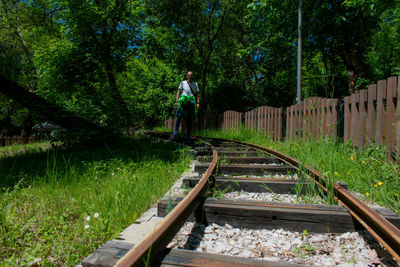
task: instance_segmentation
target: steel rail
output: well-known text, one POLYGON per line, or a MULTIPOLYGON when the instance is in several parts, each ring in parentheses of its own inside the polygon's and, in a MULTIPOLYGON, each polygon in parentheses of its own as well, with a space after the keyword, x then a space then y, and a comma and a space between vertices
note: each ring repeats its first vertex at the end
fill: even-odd
POLYGON ((143 266, 155 257, 164 250, 170 241, 180 229, 190 215, 198 206, 203 200, 203 195, 207 192, 208 186, 208 181, 217 166, 218 156, 216 149, 211 144, 210 146, 213 151, 213 159, 209 167, 203 175, 199 182, 179 204, 175 207, 153 231, 141 242, 133 247, 130 251, 116 263, 116 266, 143 266))
MULTIPOLYGON (((387 220, 383 216, 348 192, 348 191, 336 183, 333 187, 336 200, 343 206, 348 209, 349 213, 367 229, 396 260, 400 263, 400 230, 387 220)), ((300 164, 298 160, 283 154, 275 150, 267 148, 262 146, 240 141, 232 140, 224 140, 234 142, 238 144, 244 145, 263 151, 275 156, 292 165, 295 169, 305 171, 308 176, 312 179, 327 192, 327 183, 322 175, 315 169, 309 166, 300 164)))
MULTIPOLYGON (((373 235, 391 255, 400 263, 400 230, 388 221, 380 214, 352 195, 345 189, 336 183, 335 185, 329 186, 333 189, 336 201, 347 209, 350 214, 373 235)), ((302 171, 319 186, 326 192, 328 192, 326 179, 316 170, 309 166, 301 164, 298 160, 274 150, 262 146, 240 141, 217 138, 211 138, 207 137, 207 139, 218 141, 226 141, 254 148, 266 152, 279 158, 283 161, 293 166, 298 171, 302 171)))

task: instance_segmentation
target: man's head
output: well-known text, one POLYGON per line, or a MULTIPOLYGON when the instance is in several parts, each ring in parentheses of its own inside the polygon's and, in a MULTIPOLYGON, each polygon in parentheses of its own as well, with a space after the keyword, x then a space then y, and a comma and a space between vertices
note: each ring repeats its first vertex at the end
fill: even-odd
POLYGON ((188 71, 186 76, 188 81, 191 82, 193 81, 193 72, 192 71, 188 71))

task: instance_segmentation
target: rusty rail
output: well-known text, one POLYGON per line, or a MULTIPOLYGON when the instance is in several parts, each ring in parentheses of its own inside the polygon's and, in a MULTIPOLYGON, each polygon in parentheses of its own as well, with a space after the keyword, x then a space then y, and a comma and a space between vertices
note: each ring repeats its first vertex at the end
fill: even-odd
POLYGON ((203 196, 207 192, 208 186, 208 180, 216 168, 218 159, 218 154, 214 147, 210 145, 213 151, 213 159, 209 167, 199 182, 181 202, 176 206, 154 230, 151 234, 146 237, 143 241, 135 246, 122 258, 117 262, 116 266, 142 266, 150 262, 150 259, 162 252, 176 233, 177 233, 191 213, 196 209, 203 200, 203 196))
MULTIPOLYGON (((400 261, 400 230, 387 220, 383 216, 348 192, 348 191, 336 183, 333 187, 336 200, 343 206, 347 208, 350 214, 366 228, 387 250, 399 263, 400 261)), ((266 152, 279 158, 295 167, 298 171, 301 164, 298 160, 283 154, 275 150, 270 149, 257 145, 239 141, 229 140, 238 144, 244 145, 266 152)), ((312 179, 327 192, 326 184, 327 184, 323 176, 316 170, 309 166, 303 165, 302 170, 312 179)))
MULTIPOLYGON (((217 151, 213 147, 213 160, 211 164, 197 186, 191 192, 165 219, 161 225, 154 230, 152 234, 146 238, 143 242, 134 247, 128 254, 117 263, 117 266, 131 266, 144 264, 140 260, 145 258, 148 251, 149 251, 153 245, 153 249, 160 249, 165 248, 165 245, 160 247, 161 239, 165 243, 169 241, 175 234, 184 222, 184 218, 190 214, 200 202, 190 203, 199 196, 201 192, 205 192, 205 187, 208 177, 210 176, 217 164, 217 151), (167 234, 162 232, 174 225, 174 230, 168 230, 167 234), (179 219, 181 223, 179 226, 175 225, 179 219), (185 216, 181 215, 185 213, 185 216)), ((349 213, 367 229, 387 250, 399 263, 400 261, 400 230, 388 221, 381 215, 358 199, 352 195, 337 183, 333 187, 335 198, 341 205, 348 209, 349 213)), ((279 158, 292 166, 299 171, 303 171, 308 177, 314 181, 327 192, 328 192, 326 179, 316 170, 309 166, 300 164, 298 160, 283 154, 275 150, 267 148, 262 146, 239 141, 216 138, 207 138, 213 140, 228 141, 254 148, 268 153, 279 158)))

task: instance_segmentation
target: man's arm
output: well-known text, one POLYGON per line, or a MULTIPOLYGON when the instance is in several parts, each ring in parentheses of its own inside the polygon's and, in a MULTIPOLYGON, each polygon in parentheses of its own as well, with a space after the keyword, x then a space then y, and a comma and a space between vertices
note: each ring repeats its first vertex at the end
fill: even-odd
POLYGON ((197 93, 195 95, 197 107, 197 109, 199 109, 200 99, 200 95, 201 94, 197 93))

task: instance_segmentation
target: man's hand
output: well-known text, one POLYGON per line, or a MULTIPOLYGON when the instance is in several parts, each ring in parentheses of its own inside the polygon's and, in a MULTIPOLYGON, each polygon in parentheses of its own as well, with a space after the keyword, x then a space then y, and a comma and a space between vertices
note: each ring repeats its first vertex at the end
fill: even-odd
POLYGON ((199 108, 200 104, 198 102, 197 104, 197 110, 199 110, 199 108))

